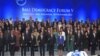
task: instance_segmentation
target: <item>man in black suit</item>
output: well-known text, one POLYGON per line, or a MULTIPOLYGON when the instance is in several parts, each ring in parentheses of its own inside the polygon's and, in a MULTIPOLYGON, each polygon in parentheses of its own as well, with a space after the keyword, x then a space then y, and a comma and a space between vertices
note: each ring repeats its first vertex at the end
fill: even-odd
POLYGON ((14 35, 13 36, 13 32, 12 31, 9 39, 9 43, 10 49, 9 47, 10 51, 10 56, 14 56, 15 51, 15 47, 16 39, 14 35))
POLYGON ((91 46, 91 55, 95 55, 95 52, 97 43, 97 39, 96 30, 94 28, 93 31, 91 34, 90 42, 91 46))
POLYGON ((0 56, 2 55, 3 56, 4 56, 4 42, 3 33, 0 31, 0 56))
POLYGON ((22 33, 22 35, 20 39, 21 51, 21 56, 26 56, 26 48, 27 44, 26 39, 24 33, 22 33))
POLYGON ((43 32, 41 32, 38 38, 40 50, 40 56, 45 56, 45 38, 43 32))
POLYGON ((29 51, 30 47, 30 45, 31 35, 28 28, 26 28, 26 32, 25 30, 24 35, 26 39, 27 45, 26 50, 29 51))
POLYGON ((75 33, 75 49, 82 50, 82 35, 80 31, 79 29, 77 33, 75 33))
POLYGON ((9 29, 5 31, 4 34, 4 41, 5 39, 4 45, 7 52, 9 49, 9 42, 10 30, 9 29))
POLYGON ((100 25, 98 27, 97 36, 99 48, 100 51, 100 25))
POLYGON ((31 46, 31 56, 34 56, 34 54, 35 50, 34 52, 35 48, 34 50, 36 43, 36 38, 32 33, 31 35, 31 42, 30 40, 31 46))
POLYGON ((51 35, 50 33, 48 37, 49 47, 49 56, 54 56, 54 45, 56 40, 52 32, 51 35))

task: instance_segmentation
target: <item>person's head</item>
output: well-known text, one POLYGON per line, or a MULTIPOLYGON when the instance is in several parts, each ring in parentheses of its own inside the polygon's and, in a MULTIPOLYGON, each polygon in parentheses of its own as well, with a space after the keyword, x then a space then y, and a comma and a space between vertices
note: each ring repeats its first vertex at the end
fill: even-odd
POLYGON ((40 32, 40 35, 43 35, 43 32, 40 32))
POLYGON ((80 33, 80 29, 78 29, 78 33, 80 33))
POLYGON ((60 37, 62 34, 61 30, 59 33, 60 37))
POLYGON ((17 27, 15 27, 15 30, 17 30, 17 27))
POLYGON ((24 36, 24 33, 22 33, 22 36, 24 36))
POLYGON ((63 27, 61 27, 60 29, 61 33, 63 31, 63 27))
POLYGON ((85 34, 86 35, 89 33, 86 31, 85 34))
POLYGON ((98 30, 100 30, 100 24, 98 27, 98 30))
POLYGON ((37 29, 34 29, 34 32, 37 32, 37 29))
POLYGON ((72 35, 72 31, 70 31, 69 34, 72 35))
POLYGON ((30 30, 28 29, 30 28, 26 27, 26 31, 30 30))
POLYGON ((54 27, 54 32, 58 32, 57 31, 54 27))

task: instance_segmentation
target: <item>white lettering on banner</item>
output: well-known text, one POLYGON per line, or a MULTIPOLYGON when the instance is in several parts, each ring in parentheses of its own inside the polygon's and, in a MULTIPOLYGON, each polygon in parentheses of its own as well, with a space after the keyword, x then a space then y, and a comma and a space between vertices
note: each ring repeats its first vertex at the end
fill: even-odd
POLYGON ((74 10, 72 8, 70 9, 66 9, 54 8, 48 9, 50 8, 22 8, 22 11, 23 15, 44 15, 42 16, 47 15, 55 15, 53 16, 57 15, 57 16, 61 15, 68 16, 72 16, 72 14, 74 10))

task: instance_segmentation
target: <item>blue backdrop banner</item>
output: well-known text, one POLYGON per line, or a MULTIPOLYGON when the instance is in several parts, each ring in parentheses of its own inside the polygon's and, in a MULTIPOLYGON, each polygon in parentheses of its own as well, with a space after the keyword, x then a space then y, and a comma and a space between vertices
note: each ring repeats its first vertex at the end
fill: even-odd
POLYGON ((19 19, 25 18, 26 20, 29 19, 30 15, 31 16, 34 18, 38 18, 39 21, 48 17, 53 21, 55 18, 60 19, 61 16, 64 16, 66 19, 67 21, 70 17, 71 18, 75 19, 76 18, 80 20, 83 20, 84 21, 88 18, 92 21, 97 19, 100 18, 100 0, 0 0, 0 16, 1 20, 3 18, 7 19, 11 18, 16 19, 16 17, 19 17, 19 19))

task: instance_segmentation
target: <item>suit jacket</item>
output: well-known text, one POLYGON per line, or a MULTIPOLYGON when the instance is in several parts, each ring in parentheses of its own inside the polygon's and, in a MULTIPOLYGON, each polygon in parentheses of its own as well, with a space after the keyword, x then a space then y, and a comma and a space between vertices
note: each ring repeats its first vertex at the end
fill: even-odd
POLYGON ((35 46, 36 44, 36 37, 35 36, 31 36, 31 46, 35 46), (33 37, 33 38, 32 39, 32 37, 33 37))
POLYGON ((40 34, 38 38, 39 44, 40 46, 45 44, 46 43, 45 38, 45 36, 43 35, 41 36, 40 34))
POLYGON ((75 41, 76 45, 81 45, 82 43, 82 39, 83 37, 81 33, 80 32, 80 36, 78 36, 78 33, 75 33, 75 41))
POLYGON ((8 44, 9 43, 10 33, 11 32, 5 31, 4 34, 4 41, 5 39, 4 44, 8 44))
POLYGON ((91 33, 90 38, 90 42, 92 46, 95 46, 97 42, 97 36, 95 32, 95 37, 93 33, 91 33))
POLYGON ((3 36, 1 37, 0 35, 0 47, 1 49, 4 45, 4 40, 3 36))
POLYGON ((21 36, 20 41, 20 46, 24 47, 25 46, 27 45, 27 38, 25 36, 21 36))
POLYGON ((100 30, 98 30, 97 33, 97 38, 100 43, 100 30))
POLYGON ((56 41, 54 34, 53 36, 50 36, 49 34, 48 41, 48 42, 50 46, 54 46, 54 45, 56 41))
POLYGON ((31 34, 28 30, 28 33, 24 32, 24 35, 26 39, 26 42, 29 43, 31 39, 31 34))
POLYGON ((16 43, 16 39, 14 35, 12 37, 10 34, 9 42, 10 46, 14 46, 16 43))

